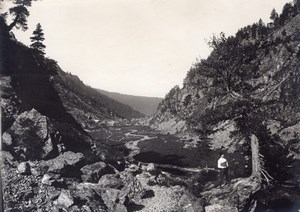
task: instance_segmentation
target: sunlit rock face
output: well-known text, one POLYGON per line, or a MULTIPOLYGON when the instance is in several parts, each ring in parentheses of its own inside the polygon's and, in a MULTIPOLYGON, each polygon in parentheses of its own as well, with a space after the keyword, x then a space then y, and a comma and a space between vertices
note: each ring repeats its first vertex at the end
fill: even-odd
MULTIPOLYGON (((300 100, 299 96, 300 90, 300 14, 292 16, 287 20, 269 29, 263 35, 259 35, 260 32, 249 34, 251 29, 246 27, 238 32, 235 37, 229 38, 227 43, 214 49, 207 59, 199 61, 192 66, 186 77, 182 88, 175 86, 161 102, 156 113, 141 122, 161 131, 166 134, 176 134, 192 144, 196 144, 200 148, 209 147, 216 159, 220 151, 224 151, 234 167, 245 172, 246 176, 251 174, 251 155, 250 136, 253 132, 280 140, 280 145, 287 149, 286 153, 289 157, 300 158, 299 147, 300 100), (237 48, 233 47, 235 42, 239 43, 237 48), (255 126, 264 126, 259 129, 255 126)), ((207 207, 206 210, 218 210, 219 205, 215 202, 211 202, 212 206, 207 207)), ((259 138, 259 143, 263 145, 263 136, 259 138)), ((235 211, 237 206, 229 207, 231 211, 235 211)), ((225 203, 222 211, 229 205, 225 203)), ((236 175, 233 170, 232 175, 236 175)))
POLYGON ((261 105, 260 112, 263 124, 267 125, 273 134, 278 134, 287 144, 292 142, 296 153, 299 149, 295 143, 298 138, 299 130, 298 126, 300 121, 300 101, 298 93, 300 92, 300 74, 299 70, 300 64, 299 26, 300 16, 297 15, 280 27, 271 30, 265 35, 261 37, 247 37, 240 38, 240 51, 242 55, 241 61, 237 61, 239 58, 229 54, 228 59, 231 63, 235 64, 233 68, 240 71, 230 73, 237 79, 232 84, 232 89, 224 88, 222 82, 206 63, 218 63, 222 58, 213 57, 215 52, 205 60, 196 63, 187 74, 182 88, 175 86, 166 96, 160 104, 156 113, 145 121, 143 122, 164 133, 178 134, 186 136, 191 134, 199 136, 197 140, 206 140, 213 150, 226 149, 228 153, 236 152, 240 146, 247 143, 236 124, 239 117, 244 115, 243 104, 248 101, 257 102, 253 104, 261 105), (240 73, 244 74, 241 76, 237 75, 240 73), (248 50, 243 52, 243 48, 248 50))

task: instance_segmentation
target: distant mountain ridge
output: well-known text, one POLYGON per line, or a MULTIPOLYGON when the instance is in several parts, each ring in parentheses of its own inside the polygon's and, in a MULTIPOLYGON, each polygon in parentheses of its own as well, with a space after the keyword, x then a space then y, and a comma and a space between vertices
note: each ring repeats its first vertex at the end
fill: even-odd
POLYGON ((143 117, 144 115, 131 107, 120 102, 104 94, 97 92, 97 90, 91 87, 86 85, 80 80, 78 76, 63 72, 62 70, 58 69, 58 75, 54 76, 55 81, 57 86, 56 87, 64 97, 63 99, 69 99, 68 104, 69 102, 69 108, 78 108, 78 103, 74 102, 74 96, 82 100, 83 100, 84 104, 85 112, 90 110, 94 110, 96 107, 96 110, 101 111, 99 115, 101 116, 105 114, 110 114, 110 115, 114 114, 119 117, 128 119, 135 118, 143 117))
POLYGON ((126 105, 128 105, 134 109, 146 115, 152 114, 156 111, 159 104, 162 100, 162 98, 156 97, 151 97, 139 96, 124 94, 119 93, 115 92, 111 92, 99 89, 95 89, 104 95, 109 97, 117 101, 126 105))

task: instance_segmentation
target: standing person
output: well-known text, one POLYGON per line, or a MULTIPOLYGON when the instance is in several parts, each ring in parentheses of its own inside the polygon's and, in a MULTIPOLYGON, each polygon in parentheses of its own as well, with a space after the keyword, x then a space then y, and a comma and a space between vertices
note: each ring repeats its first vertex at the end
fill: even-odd
POLYGON ((219 186, 222 187, 222 184, 224 180, 224 176, 225 177, 225 181, 226 180, 224 185, 226 185, 229 180, 228 173, 228 162, 225 157, 224 155, 225 154, 221 152, 220 154, 220 158, 218 160, 217 164, 219 171, 220 169, 219 182, 219 186))

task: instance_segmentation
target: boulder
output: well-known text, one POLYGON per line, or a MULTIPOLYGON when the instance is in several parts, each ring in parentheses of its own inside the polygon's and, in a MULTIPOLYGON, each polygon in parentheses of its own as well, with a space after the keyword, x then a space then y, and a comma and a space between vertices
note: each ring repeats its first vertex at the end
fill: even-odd
POLYGON ((116 189, 108 189, 104 191, 101 196, 105 204, 108 207, 108 211, 115 212, 126 212, 127 210, 127 209, 124 204, 127 198, 127 197, 126 193, 116 189))
POLYGON ((84 163, 85 158, 84 157, 82 153, 76 153, 69 151, 65 152, 57 157, 53 159, 46 161, 42 162, 41 168, 43 168, 47 169, 47 172, 58 174, 66 175, 69 176, 78 175, 80 169, 84 163))
POLYGON ((154 163, 149 163, 147 167, 146 166, 146 170, 152 175, 157 176, 162 172, 160 170, 156 168, 154 163))
POLYGON ((64 172, 65 166, 65 162, 63 158, 64 157, 58 157, 48 162, 50 163, 49 167, 48 172, 54 173, 61 174, 64 172))
POLYGON ((42 184, 51 186, 55 180, 55 179, 52 178, 49 174, 45 174, 42 179, 41 182, 42 184))
POLYGON ((60 179, 59 175, 54 174, 50 173, 46 173, 48 174, 44 174, 41 181, 42 184, 50 186, 55 186, 59 184, 60 182, 61 184, 62 179, 60 179))
POLYGON ((66 152, 59 156, 59 157, 63 158, 66 164, 70 166, 76 166, 80 164, 82 161, 83 163, 84 157, 82 153, 76 153, 69 151, 67 152, 66 152))
POLYGON ((75 205, 71 206, 68 210, 68 211, 73 212, 81 212, 82 211, 78 205, 75 205))
POLYGON ((44 143, 43 147, 42 148, 43 152, 42 156, 42 160, 43 158, 47 158, 50 154, 51 155, 52 152, 54 152, 54 146, 52 142, 52 139, 49 137, 44 143))
POLYGON ((84 183, 81 183, 77 185, 73 191, 74 197, 75 198, 78 200, 85 202, 92 202, 96 200, 98 195, 96 185, 84 183))
POLYGON ((42 115, 34 109, 23 112, 17 117, 15 121, 9 129, 3 135, 3 139, 5 146, 8 150, 12 151, 22 160, 32 160, 43 159, 47 158, 52 155, 55 155, 56 148, 54 147, 52 139, 50 135, 52 130, 50 125, 48 123, 49 121, 47 117, 42 115))
POLYGON ((51 190, 49 191, 48 192, 48 197, 52 200, 54 200, 58 198, 60 194, 60 191, 56 190, 51 190))
POLYGON ((40 161, 39 160, 38 166, 32 167, 32 173, 36 176, 42 176, 47 173, 50 166, 51 166, 52 162, 49 162, 52 160, 46 161, 42 161, 44 160, 40 161))
POLYGON ((141 170, 139 166, 135 164, 131 164, 127 169, 127 171, 132 172, 130 173, 136 174, 140 172, 141 172, 141 170))
POLYGON ((81 208, 83 212, 92 212, 92 211, 89 206, 85 205, 83 205, 82 208, 81 208))
POLYGON ((154 163, 149 163, 146 169, 148 172, 153 171, 155 170, 155 166, 154 163))
POLYGON ((12 166, 14 166, 15 160, 14 162, 14 157, 7 151, 0 151, 0 163, 6 163, 12 166))
POLYGON ((187 212, 204 212, 204 210, 202 206, 203 205, 197 204, 190 204, 192 203, 185 205, 183 207, 184 210, 182 211, 187 212))
POLYGON ((73 198, 70 193, 70 191, 64 190, 62 190, 57 200, 58 205, 59 205, 65 208, 68 208, 74 204, 74 202, 73 198))
POLYGON ((47 173, 48 170, 50 165, 49 165, 48 161, 43 161, 43 160, 41 161, 37 161, 32 165, 31 166, 31 171, 32 175, 37 176, 42 176, 46 173, 47 173))
POLYGON ((18 173, 23 175, 27 175, 31 174, 30 167, 29 163, 25 162, 21 162, 17 167, 17 169, 18 173))
POLYGON ((122 180, 118 174, 108 174, 103 176, 102 176, 99 181, 98 183, 101 187, 108 188, 121 189, 124 185, 123 181, 122 180))
POLYGON ((104 162, 96 162, 96 163, 82 167, 80 170, 82 173, 81 177, 84 182, 88 182, 97 183, 101 176, 105 175, 106 174, 110 174, 114 173, 114 171, 111 167, 107 166, 104 162))
POLYGON ((5 145, 8 147, 12 145, 13 144, 11 135, 9 133, 5 132, 4 132, 2 136, 2 143, 5 147, 5 145))
POLYGON ((230 206, 226 205, 214 204, 215 205, 210 205, 205 207, 205 211, 208 212, 238 212, 238 209, 235 207, 230 206))
POLYGON ((122 204, 119 203, 115 204, 111 209, 110 207, 109 211, 114 212, 127 212, 127 210, 126 206, 125 206, 122 204))
MULTIPOLYGON (((92 211, 102 211, 99 209, 103 209, 103 211, 108 211, 105 209, 107 209, 101 197, 101 193, 103 192, 103 189, 100 188, 99 185, 91 183, 80 183, 76 185, 75 185, 71 188, 74 199, 76 199, 76 201, 83 202, 90 207, 87 207, 92 211)), ((86 211, 89 211, 87 208, 86 211)), ((82 209, 84 212, 83 208, 82 209)))
POLYGON ((122 179, 125 186, 121 189, 122 193, 127 194, 125 195, 129 197, 129 199, 140 199, 144 194, 145 190, 142 184, 138 178, 134 176, 129 172, 123 172, 121 175, 121 179, 122 179))
MULTIPOLYGON (((136 187, 133 187, 132 179, 130 179, 131 184, 128 185, 128 187, 124 187, 121 189, 117 189, 113 188, 105 187, 99 184, 85 182, 74 185, 71 191, 76 201, 83 202, 90 207, 91 211, 101 208, 105 211, 117 212, 118 211, 127 211, 126 206, 125 208, 126 201, 132 197, 132 200, 135 196, 132 194, 132 190, 136 189, 136 187)), ((119 179, 117 175, 109 175, 112 177, 119 179)), ((104 175, 101 179, 103 179, 104 175)))

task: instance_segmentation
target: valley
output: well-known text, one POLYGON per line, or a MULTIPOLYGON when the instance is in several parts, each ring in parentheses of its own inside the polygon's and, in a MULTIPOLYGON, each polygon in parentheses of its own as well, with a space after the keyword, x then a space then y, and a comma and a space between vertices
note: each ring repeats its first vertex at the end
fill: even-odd
MULTIPOLYGON (((187 73, 182 86, 175 85, 164 98, 146 97, 107 92, 87 85, 77 76, 63 70, 56 61, 45 56, 44 33, 39 23, 33 34, 32 45, 27 46, 15 38, 12 28, 26 30, 31 0, 15 0, 8 12, 0 16, 1 44, 5 52, 1 56, 0 92, 1 96, 1 193, 0 211, 11 212, 28 211, 106 212, 149 211, 210 212, 294 211, 300 209, 300 175, 299 171, 300 137, 300 0, 285 4, 280 15, 273 9, 270 23, 265 23, 261 20, 238 30, 235 35, 226 36, 223 32, 207 41, 212 53, 205 59, 196 59, 187 73), (227 170, 217 168, 217 162, 222 154, 227 159, 229 180, 220 183, 221 173, 227 170), (7 15, 16 18, 9 25, 7 15)), ((113 83, 117 88, 123 79, 115 77, 113 83)), ((134 73, 130 78, 137 84, 134 73)))
MULTIPOLYGON (((216 169, 216 161, 217 161, 219 152, 211 150, 208 146, 205 141, 198 141, 196 146, 188 146, 187 144, 194 142, 190 139, 186 139, 175 136, 176 135, 164 134, 147 126, 131 125, 130 124, 124 125, 120 124, 115 126, 107 128, 108 134, 106 144, 113 147, 126 148, 127 156, 130 160, 135 160, 136 163, 141 162, 145 163, 166 164, 182 167, 191 168, 197 168, 201 169, 205 168, 216 169)), ((233 164, 237 161, 243 160, 243 156, 239 154, 228 153, 227 157, 233 164)), ((94 129, 96 130, 88 133, 93 136, 96 141, 99 140, 103 143, 103 139, 99 139, 103 134, 98 135, 101 130, 94 129)), ((245 171, 236 170, 237 173, 242 173, 245 171)), ((244 176, 239 174, 238 177, 244 176)))
MULTIPOLYGON (((236 153, 226 154, 230 167, 229 172, 232 183, 224 189, 218 191, 218 171, 216 167, 216 162, 218 158, 218 153, 214 153, 205 143, 205 141, 198 141, 196 146, 192 147, 185 144, 193 141, 167 134, 162 134, 158 131, 145 126, 120 122, 115 125, 108 127, 109 134, 107 143, 111 148, 116 149, 124 154, 129 167, 134 163, 134 167, 140 171, 137 177, 142 184, 147 188, 153 191, 150 196, 140 201, 138 205, 133 205, 129 206, 129 211, 135 211, 170 210, 175 205, 174 194, 174 188, 170 189, 161 187, 165 183, 166 178, 175 185, 183 185, 195 194, 199 194, 207 189, 206 187, 200 187, 190 188, 200 183, 196 181, 202 180, 201 183, 210 185, 209 189, 217 193, 228 192, 232 189, 236 182, 235 178, 246 178, 249 174, 249 170, 240 168, 236 169, 234 166, 240 167, 237 162, 245 160, 242 155, 236 153), (162 181, 150 186, 146 183, 148 178, 147 174, 147 167, 152 163, 154 167, 159 170, 159 177, 164 178, 162 181), (162 197, 165 201, 160 201, 162 197)), ((256 210, 266 210, 266 207, 275 211, 279 211, 283 208, 288 211, 296 210, 300 204, 299 200, 295 199, 294 203, 286 199, 271 200, 275 196, 271 196, 267 207, 260 203, 260 197, 255 197, 259 204, 256 210)), ((300 179, 299 165, 299 161, 295 160, 293 167, 295 175, 300 179)), ((280 191, 282 193, 291 192, 290 195, 296 197, 297 195, 289 189, 282 187, 280 191)), ((88 133, 96 139, 100 131, 96 129, 88 133)), ((182 206, 188 208, 192 206, 188 203, 182 206)))

